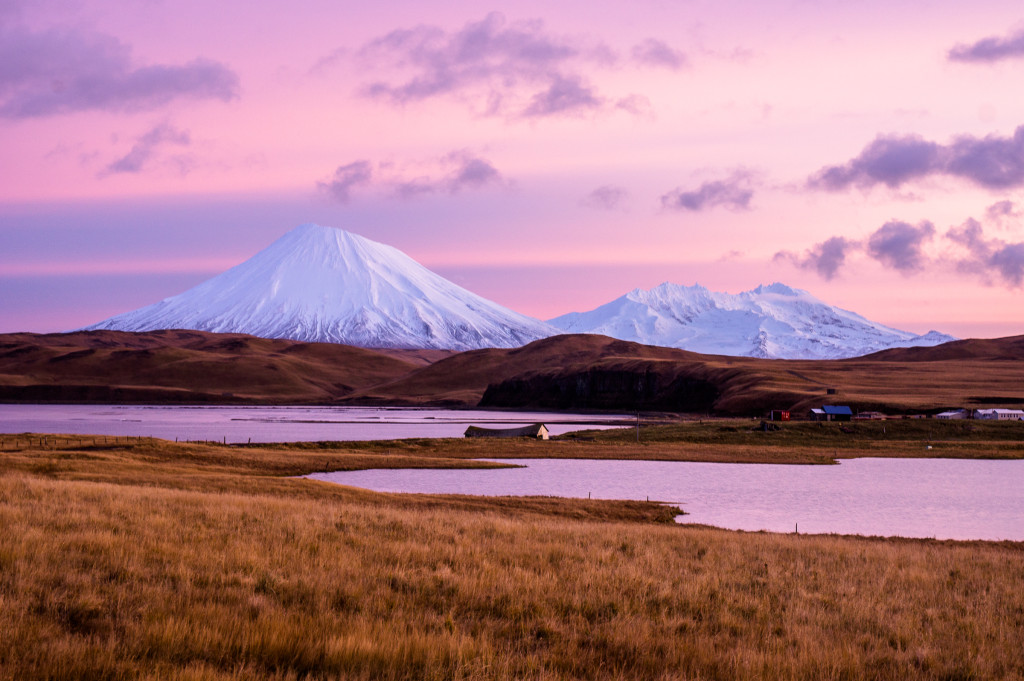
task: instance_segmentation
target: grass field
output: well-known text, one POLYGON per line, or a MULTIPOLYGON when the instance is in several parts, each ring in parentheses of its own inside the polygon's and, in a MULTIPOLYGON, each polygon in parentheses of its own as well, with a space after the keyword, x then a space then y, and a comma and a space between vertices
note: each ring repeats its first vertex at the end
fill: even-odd
MULTIPOLYGON (((544 446, 581 453, 698 448, 714 456, 765 450, 781 459, 822 448, 825 431, 762 433, 780 440, 750 442, 741 421, 664 430, 648 429, 639 449, 622 433, 597 433, 592 442, 467 442, 451 440, 251 448, 73 436, 4 436, 0 451, 0 679, 1018 679, 1024 677, 1024 544, 753 534, 674 525, 671 510, 642 502, 378 494, 290 476, 317 470, 396 466, 467 466, 470 452, 486 449, 489 456, 539 455, 544 446)), ((1009 431, 942 433, 951 441, 1008 453, 1021 441, 1009 431)), ((917 447, 922 431, 894 434, 882 442, 892 449, 917 447)), ((870 447, 874 432, 861 432, 846 453, 870 447)))

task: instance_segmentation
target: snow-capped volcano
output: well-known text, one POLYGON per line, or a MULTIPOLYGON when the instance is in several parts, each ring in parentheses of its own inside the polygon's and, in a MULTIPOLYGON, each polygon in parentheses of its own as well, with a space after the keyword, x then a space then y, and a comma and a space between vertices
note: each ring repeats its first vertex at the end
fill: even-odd
POLYGON ((295 228, 245 262, 181 294, 143 308, 108 319, 88 328, 137 331, 177 328, 319 342, 333 342, 365 347, 467 349, 490 347, 516 347, 560 332, 542 322, 515 312, 472 293, 431 272, 395 248, 334 228, 308 224, 295 228))
POLYGON ((707 354, 789 359, 826 359, 852 357, 892 347, 937 345, 955 338, 933 331, 921 336, 872 322, 857 314, 828 305, 806 292, 777 283, 737 294, 717 293, 698 285, 689 287, 665 283, 650 290, 637 289, 589 312, 565 314, 547 322, 567 333, 596 333, 645 344, 674 347, 707 354))

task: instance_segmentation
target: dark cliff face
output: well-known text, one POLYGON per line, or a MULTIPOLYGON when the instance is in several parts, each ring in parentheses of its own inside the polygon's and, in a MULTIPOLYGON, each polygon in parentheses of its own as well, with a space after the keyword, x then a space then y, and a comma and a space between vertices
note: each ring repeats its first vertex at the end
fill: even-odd
POLYGON ((699 412, 712 410, 719 393, 718 387, 710 382, 692 377, 670 376, 651 371, 594 368, 587 370, 562 374, 537 374, 514 378, 488 386, 480 402, 481 407, 568 409, 653 410, 699 412))

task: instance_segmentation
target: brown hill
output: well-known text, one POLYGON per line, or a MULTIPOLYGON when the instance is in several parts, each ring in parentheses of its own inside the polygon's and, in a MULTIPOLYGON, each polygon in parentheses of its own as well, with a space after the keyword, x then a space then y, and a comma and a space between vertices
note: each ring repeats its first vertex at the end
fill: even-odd
POLYGON ((214 334, 195 331, 169 330, 138 333, 107 331, 87 331, 62 334, 10 334, 0 336, 0 399, 7 401, 83 402, 280 403, 330 402, 363 387, 405 375, 450 352, 410 351, 381 352, 339 345, 263 339, 239 334, 214 334))
MULTIPOLYGON (((390 401, 398 397, 411 404, 477 405, 490 385, 541 372, 552 373, 567 369, 579 371, 605 363, 623 359, 658 361, 673 363, 700 362, 705 356, 680 350, 636 344, 596 335, 562 335, 536 341, 521 348, 475 350, 459 353, 391 382, 378 385, 348 396, 348 401, 390 401)), ((521 406, 541 406, 525 402, 521 406)))
POLYGON ((534 342, 522 348, 477 350, 454 354, 434 351, 377 351, 332 344, 317 344, 190 331, 162 331, 146 333, 82 332, 67 334, 12 334, 0 337, 0 400, 15 401, 108 402, 390 404, 582 410, 651 410, 756 415, 774 407, 802 413, 823 404, 846 404, 857 410, 900 412, 934 411, 953 407, 1024 405, 1024 338, 959 341, 934 348, 894 350, 849 360, 773 360, 703 355, 667 348, 646 346, 595 335, 563 335, 534 342))
POLYGON ((954 341, 931 347, 896 348, 882 351, 858 358, 883 361, 898 361, 905 362, 979 359, 984 360, 1024 360, 1024 335, 992 339, 971 339, 954 341))
POLYGON ((1016 339, 989 341, 958 341, 952 351, 932 348, 911 348, 905 361, 893 352, 880 358, 859 358, 848 360, 777 360, 701 355, 674 349, 646 346, 594 335, 563 336, 541 340, 516 350, 482 350, 460 353, 394 381, 351 393, 345 399, 354 403, 400 401, 407 404, 445 404, 511 408, 657 410, 754 415, 776 407, 804 413, 823 404, 847 404, 856 409, 899 413, 940 410, 953 407, 1012 406, 1024 404, 1024 354, 1014 355, 1016 339), (926 351, 937 359, 914 355, 926 351), (941 359, 947 351, 952 359, 941 359))

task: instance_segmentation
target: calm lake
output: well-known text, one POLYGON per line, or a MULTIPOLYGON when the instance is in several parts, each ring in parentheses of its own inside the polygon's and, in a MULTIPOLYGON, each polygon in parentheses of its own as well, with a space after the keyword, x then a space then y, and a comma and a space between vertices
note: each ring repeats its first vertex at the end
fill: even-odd
MULTIPOLYGON (((799 532, 1024 541, 1024 462, 936 459, 853 459, 836 466, 810 466, 578 460, 510 460, 521 468, 482 470, 380 470, 318 474, 309 477, 382 491, 492 495, 532 495, 657 500, 676 504, 688 513, 679 520, 733 529, 799 532)), ((393 408, 330 407, 215 407, 84 405, 0 405, 0 433, 36 432, 158 437, 167 439, 245 442, 390 439, 420 437, 461 437, 468 425, 509 427, 543 421, 554 434, 587 428, 610 427, 613 421, 630 419, 628 415, 618 416, 393 408)))
POLYGON ((674 503, 689 514, 677 519, 681 522, 707 524, 730 529, 793 532, 798 524, 800 533, 830 533, 951 539, 1024 540, 1024 461, 862 458, 842 461, 838 466, 816 466, 674 462, 572 460, 511 460, 504 462, 526 467, 484 470, 377 470, 315 474, 308 477, 380 491, 488 495, 549 495, 566 497, 657 500, 674 503))
POLYGON ((383 439, 462 437, 469 425, 499 428, 545 423, 553 435, 581 429, 609 427, 612 422, 631 419, 628 415, 593 415, 404 408, 335 407, 218 407, 111 405, 0 405, 0 433, 58 433, 156 437, 171 440, 213 440, 231 443, 260 442, 374 440, 383 439))

